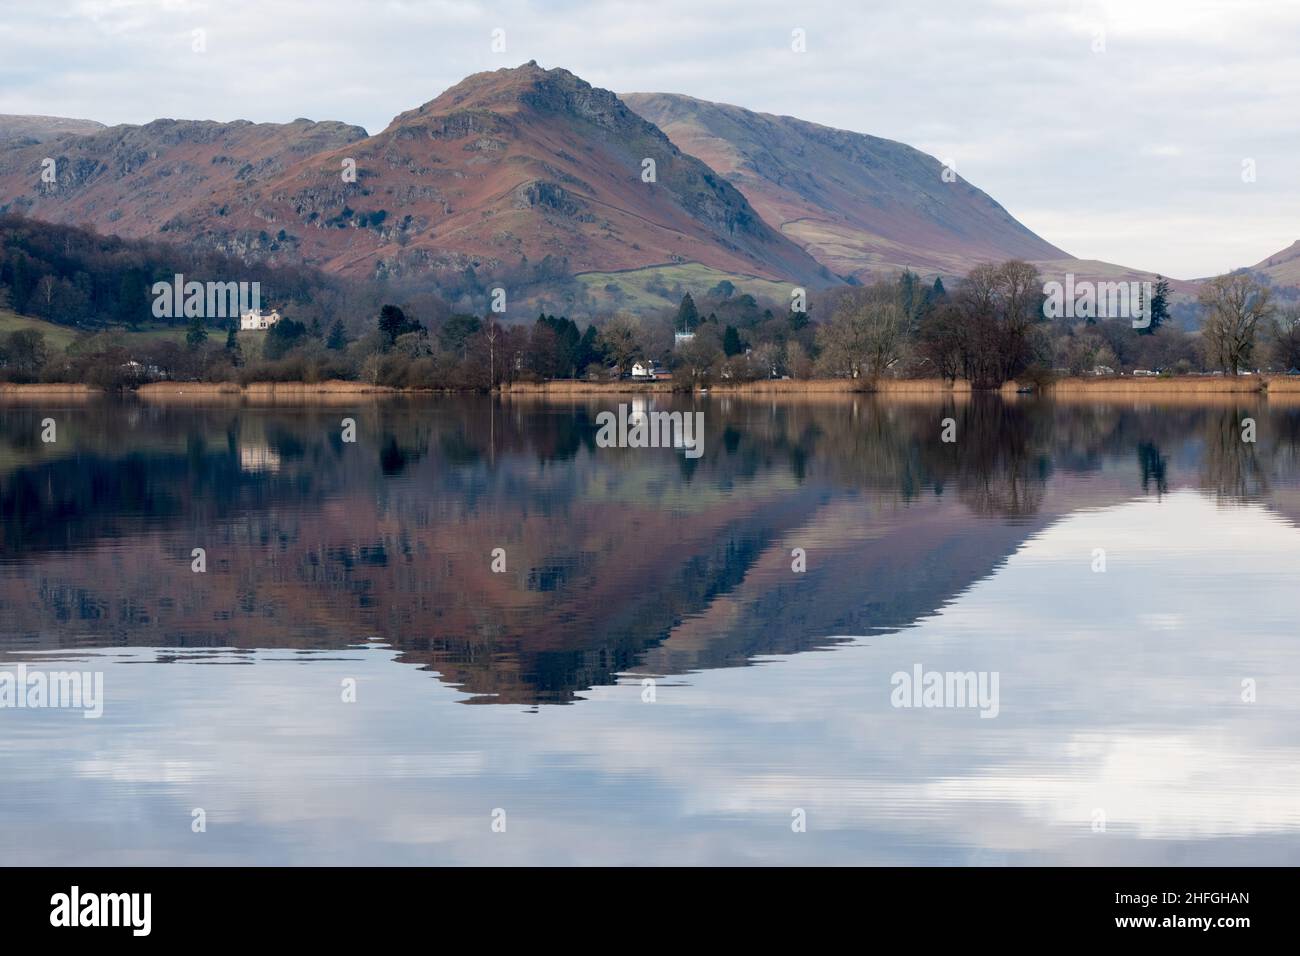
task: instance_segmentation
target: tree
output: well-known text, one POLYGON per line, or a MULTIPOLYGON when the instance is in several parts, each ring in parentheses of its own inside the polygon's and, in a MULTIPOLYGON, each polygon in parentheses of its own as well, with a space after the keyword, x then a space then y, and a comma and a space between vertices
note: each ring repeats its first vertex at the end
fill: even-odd
POLYGON ((593 364, 599 363, 602 357, 598 342, 598 333, 594 325, 589 324, 583 334, 578 345, 575 367, 586 370, 593 364))
POLYGON ((933 290, 925 285, 917 274, 905 269, 898 279, 898 289, 899 301, 906 315, 909 335, 914 332, 922 317, 930 311, 933 290))
POLYGON ((186 337, 186 341, 191 350, 198 349, 201 345, 207 341, 208 334, 201 316, 194 316, 189 325, 186 337))
POLYGON ((528 368, 544 380, 560 377, 564 370, 563 344, 553 326, 546 322, 544 318, 539 318, 530 331, 527 361, 528 368))
POLYGON ((605 322, 598 334, 597 343, 603 356, 621 370, 625 371, 635 358, 640 354, 642 346, 640 340, 641 331, 639 323, 635 318, 625 314, 617 314, 605 322))
POLYGON ((1139 334, 1149 335, 1155 333, 1169 318, 1168 304, 1170 289, 1168 281, 1157 274, 1155 286, 1152 293, 1151 300, 1147 305, 1146 310, 1149 321, 1148 325, 1138 329, 1139 334))
POLYGON ((961 310, 953 303, 944 301, 927 312, 920 321, 917 332, 917 345, 920 356, 928 361, 940 377, 952 384, 963 373, 963 316, 961 310))
POLYGON ((693 385, 707 380, 711 370, 724 356, 719 337, 714 327, 705 324, 692 339, 682 344, 674 353, 673 358, 677 368, 693 385))
POLYGON ((565 316, 539 315, 533 330, 533 337, 536 341, 533 359, 535 370, 545 378, 576 377, 579 367, 581 337, 575 324, 565 316))
POLYGON ((10 333, 4 341, 3 347, 0 351, 3 355, 5 365, 20 377, 35 377, 50 359, 50 352, 42 332, 31 329, 22 329, 10 333))
POLYGON ((1259 326, 1269 321, 1275 311, 1270 288, 1245 271, 1221 276, 1204 283, 1198 298, 1206 313, 1201 332, 1208 360, 1232 376, 1250 363, 1259 326))
POLYGON ((490 316, 483 329, 482 336, 487 347, 489 358, 489 387, 495 387, 498 383, 496 367, 496 358, 498 341, 502 338, 500 325, 490 316))
POLYGON ((463 357, 467 354, 467 341, 482 330, 482 322, 476 315, 457 313, 448 317, 439 331, 439 343, 442 350, 463 357))
POLYGON ((225 348, 230 360, 232 366, 238 367, 243 365, 243 359, 242 350, 238 341, 237 334, 237 330, 233 322, 227 332, 225 348))
POLYGON ((1284 371, 1300 368, 1300 307, 1292 306, 1274 318, 1271 331, 1272 345, 1272 360, 1277 367, 1284 371))
POLYGON ((873 379, 878 378, 901 357, 907 321, 906 311, 900 301, 897 284, 882 280, 868 287, 851 291, 841 296, 828 323, 817 331, 817 340, 821 350, 819 363, 826 374, 843 377, 873 379))
POLYGON ((675 330, 679 332, 691 332, 699 325, 699 312, 691 295, 688 291, 683 297, 680 303, 675 324, 675 330))
POLYGON ((954 299, 961 315, 960 328, 963 371, 975 389, 996 389, 1024 372, 1035 359, 1034 326, 1043 320, 1041 278, 1036 268, 1024 261, 1012 260, 998 265, 986 264, 975 267, 963 281, 954 299))
POLYGON ((386 304, 381 308, 378 320, 379 331, 385 336, 386 343, 390 346, 396 341, 397 337, 407 332, 415 331, 414 324, 409 321, 401 308, 390 304, 386 304))
POLYGON ((52 275, 45 275, 37 282, 37 290, 39 306, 38 313, 44 318, 52 318, 54 313, 53 304, 55 293, 58 287, 58 279, 52 275))
POLYGON ((345 329, 341 319, 336 319, 330 330, 326 344, 328 349, 338 351, 345 349, 348 343, 345 329))
POLYGON ((727 325, 723 339, 723 349, 724 353, 728 358, 739 354, 745 350, 735 326, 727 325))
POLYGON ((267 330, 262 352, 264 358, 272 361, 280 359, 296 345, 307 333, 307 328, 305 324, 292 319, 284 318, 267 330))

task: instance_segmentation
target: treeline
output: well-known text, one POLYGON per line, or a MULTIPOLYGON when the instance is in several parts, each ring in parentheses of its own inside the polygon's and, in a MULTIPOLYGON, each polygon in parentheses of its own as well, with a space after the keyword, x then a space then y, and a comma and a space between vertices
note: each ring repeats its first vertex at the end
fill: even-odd
MULTIPOLYGON (((547 311, 527 323, 488 311, 453 310, 448 301, 488 304, 499 287, 521 302, 514 288, 463 269, 447 298, 420 285, 393 281, 351 282, 306 268, 249 267, 230 257, 152 242, 125 240, 11 216, 0 216, 0 307, 76 329, 79 335, 66 350, 53 350, 38 331, 22 330, 0 337, 0 376, 13 381, 69 381, 128 387, 147 380, 270 381, 349 379, 398 387, 474 390, 520 381, 563 379, 608 380, 629 375, 635 362, 653 364, 682 388, 769 378, 847 377, 869 381, 883 377, 965 378, 978 388, 996 388, 1010 380, 1041 384, 1054 376, 1146 370, 1164 375, 1300 368, 1300 311, 1258 276, 1239 271, 1207 282, 1201 292, 1202 329, 1190 333, 1171 320, 1169 284, 1161 279, 1141 307, 1149 322, 1135 329, 1131 318, 1045 318, 1044 279, 1031 264, 1016 261, 978 266, 950 288, 908 272, 872 283, 812 293, 806 301, 765 302, 725 281, 695 295, 686 291, 678 306, 639 316, 617 312, 585 325, 547 311), (200 280, 261 282, 263 303, 278 307, 285 317, 267 332, 237 334, 237 319, 170 318, 159 331, 151 313, 151 285, 178 272, 200 280), (123 335, 149 324, 150 335, 123 335)), ((526 286, 563 273, 563 261, 547 260, 510 274, 526 286)))
POLYGON ((181 273, 187 280, 260 283, 261 302, 290 305, 299 318, 324 320, 327 313, 365 303, 364 290, 308 267, 249 265, 234 257, 194 247, 101 235, 92 231, 8 214, 0 215, 0 308, 86 331, 116 326, 131 328, 155 324, 185 324, 185 317, 155 317, 152 285, 181 273))

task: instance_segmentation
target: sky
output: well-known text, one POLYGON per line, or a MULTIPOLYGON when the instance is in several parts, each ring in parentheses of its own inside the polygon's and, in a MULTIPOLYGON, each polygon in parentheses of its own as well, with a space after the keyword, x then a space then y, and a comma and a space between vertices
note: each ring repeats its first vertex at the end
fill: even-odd
POLYGON ((1042 237, 1071 253, 1182 278, 1199 278, 1255 263, 1300 239, 1300 122, 1300 1, 1292 0, 932 0, 917 2, 714 0, 478 2, 447 0, 0 0, 0 113, 36 113, 135 124, 160 117, 283 122, 299 117, 341 120, 378 132, 397 114, 432 99, 470 73, 536 61, 544 67, 565 67, 595 85, 615 90, 681 93, 906 142, 948 163, 1042 237))

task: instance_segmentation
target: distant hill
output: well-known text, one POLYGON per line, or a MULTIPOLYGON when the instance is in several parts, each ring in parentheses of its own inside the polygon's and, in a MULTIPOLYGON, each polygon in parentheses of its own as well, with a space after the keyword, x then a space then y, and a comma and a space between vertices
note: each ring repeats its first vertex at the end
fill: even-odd
POLYGON ((834 271, 862 279, 905 269, 961 275, 977 262, 1003 259, 1056 260, 1069 258, 1068 254, 1034 234, 988 195, 956 175, 946 182, 942 162, 903 143, 674 94, 634 93, 623 95, 628 105, 663 129, 683 150, 705 161, 744 193, 761 215, 834 271))
POLYGON ((0 114, 0 142, 23 141, 42 142, 65 135, 87 135, 106 128, 102 123, 89 120, 49 116, 0 114))
MULTIPOLYGON (((653 308, 668 304, 697 279, 711 285, 726 277, 749 292, 783 298, 791 284, 819 287, 911 270, 924 274, 963 275, 980 262, 1020 258, 1036 263, 1045 279, 1152 280, 1150 272, 1098 261, 1076 259, 1022 225, 994 199, 957 175, 947 177, 939 160, 903 143, 674 94, 634 93, 623 99, 564 70, 530 64, 472 75, 423 105, 401 114, 377 135, 344 122, 299 120, 284 124, 161 119, 138 127, 42 117, 0 117, 0 214, 7 212, 127 237, 160 239, 273 265, 304 265, 353 278, 433 281, 464 301, 478 301, 489 284, 558 290, 551 308, 567 308, 574 292, 606 307, 653 308), (55 158, 56 182, 41 181, 42 163, 55 158), (4 129, 28 131, 24 138, 2 137, 4 129)), ((1300 273, 1293 247, 1280 255, 1279 280, 1295 284, 1300 273)), ((1191 303, 1197 283, 1173 280, 1175 302, 1191 303)))
POLYGON ((169 238, 173 241, 190 241, 197 237, 184 233, 163 236, 173 218, 195 208, 207 208, 213 194, 229 187, 241 187, 278 172, 307 156, 361 139, 367 134, 363 128, 335 122, 315 123, 304 118, 285 125, 160 119, 141 126, 121 125, 47 144, 0 144, 0 212, 12 212, 57 223, 88 226, 100 232, 136 238, 169 238), (54 153, 56 183, 41 182, 42 160, 54 153))
POLYGON ((1271 277, 1275 285, 1300 287, 1300 239, 1284 249, 1266 258, 1252 267, 1252 271, 1263 273, 1271 277))
POLYGON ((596 89, 563 69, 545 70, 533 64, 473 75, 424 105, 400 115, 375 137, 356 127, 300 121, 286 126, 160 121, 141 127, 119 127, 61 144, 59 185, 37 191, 40 148, 0 149, 0 209, 137 236, 159 233, 251 258, 304 263, 356 277, 401 276, 441 267, 495 269, 548 259, 564 273, 611 272, 691 262, 728 273, 809 286, 838 281, 801 248, 769 226, 736 189, 697 159, 686 155, 609 91, 596 89), (645 159, 654 160, 654 182, 642 181, 645 159), (341 175, 348 160, 355 160, 355 182, 341 175))

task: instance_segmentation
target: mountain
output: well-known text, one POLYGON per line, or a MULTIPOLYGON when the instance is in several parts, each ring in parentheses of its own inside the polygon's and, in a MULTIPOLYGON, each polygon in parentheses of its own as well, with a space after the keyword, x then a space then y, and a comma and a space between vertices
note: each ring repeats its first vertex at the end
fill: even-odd
POLYGON ((365 138, 365 129, 336 122, 314 123, 303 118, 284 125, 160 119, 142 126, 120 125, 50 143, 0 143, 0 210, 63 224, 88 226, 98 231, 127 237, 184 240, 193 238, 183 233, 163 234, 176 216, 209 206, 211 195, 273 175, 307 156, 365 138), (47 156, 55 160, 54 183, 42 182, 42 164, 47 156))
POLYGON ((47 116, 0 114, 0 143, 15 141, 42 142, 69 134, 84 135, 96 132, 105 128, 104 124, 89 120, 47 116))
POLYGON ((622 97, 631 108, 658 126, 686 152, 703 160, 740 190, 764 218, 838 274, 866 278, 910 268, 921 273, 963 274, 979 262, 1012 258, 1042 261, 1069 259, 1068 254, 1029 231, 992 198, 957 175, 945 182, 943 163, 900 142, 673 94, 630 93, 622 97))
POLYGON ((204 231, 247 238, 256 231, 286 230, 279 244, 325 269, 361 276, 399 275, 439 267, 500 269, 525 261, 536 264, 548 258, 564 273, 631 270, 655 265, 694 262, 727 272, 786 281, 823 284, 834 280, 808 254, 767 226, 741 194, 701 162, 680 152, 658 129, 629 110, 612 92, 595 88, 563 69, 544 70, 533 61, 520 67, 472 75, 432 101, 396 117, 383 132, 342 149, 324 153, 243 188, 215 194, 205 208, 177 223, 191 235, 204 231), (356 161, 357 182, 345 182, 339 171, 347 159, 356 161), (642 182, 643 159, 655 160, 656 182, 642 182))
POLYGON ((1252 271, 1264 273, 1271 277, 1275 285, 1300 287, 1300 239, 1284 249, 1266 258, 1252 267, 1252 271))
POLYGON ((342 124, 297 123, 286 126, 160 122, 141 127, 118 127, 61 145, 59 186, 38 192, 39 148, 0 150, 0 207, 38 217, 94 224, 97 228, 136 235, 158 233, 253 258, 306 263, 356 277, 405 275, 440 268, 499 270, 547 261, 557 273, 612 272, 692 262, 726 273, 804 285, 824 285, 838 281, 805 251, 770 227, 736 189, 697 159, 681 152, 660 130, 628 109, 612 92, 592 87, 564 69, 544 70, 534 63, 472 75, 430 102, 398 116, 374 137, 342 124), (654 182, 642 181, 645 159, 655 161, 654 182), (354 162, 354 182, 343 173, 354 162))

